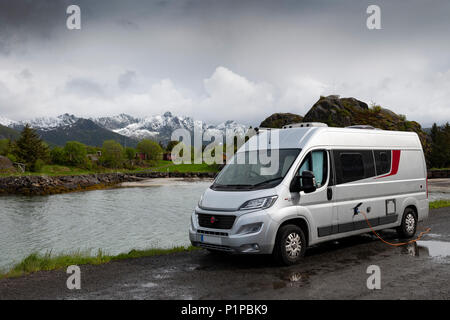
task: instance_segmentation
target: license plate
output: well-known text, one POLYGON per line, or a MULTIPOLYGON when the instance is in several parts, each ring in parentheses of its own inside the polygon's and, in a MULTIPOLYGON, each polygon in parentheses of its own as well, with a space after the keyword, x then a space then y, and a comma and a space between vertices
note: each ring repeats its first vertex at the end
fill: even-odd
POLYGON ((200 235, 200 241, 203 243, 208 243, 212 244, 221 245, 222 243, 222 239, 219 237, 217 237, 205 235, 201 234, 203 235, 200 235))

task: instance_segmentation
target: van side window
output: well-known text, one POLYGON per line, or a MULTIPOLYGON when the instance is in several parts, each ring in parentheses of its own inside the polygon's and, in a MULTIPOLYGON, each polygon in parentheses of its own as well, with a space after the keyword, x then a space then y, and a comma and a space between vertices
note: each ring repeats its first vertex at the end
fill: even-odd
POLYGON ((316 187, 319 188, 325 184, 327 180, 328 172, 328 165, 327 152, 322 150, 313 151, 308 154, 303 161, 300 167, 298 174, 301 175, 303 171, 307 170, 313 172, 316 179, 316 187))
POLYGON ((376 166, 376 174, 377 176, 383 174, 389 173, 391 168, 391 150, 374 150, 374 154, 376 166))
POLYGON ((334 150, 333 152, 336 171, 337 184, 340 184, 364 179, 375 176, 375 170, 373 154, 371 150, 334 150))

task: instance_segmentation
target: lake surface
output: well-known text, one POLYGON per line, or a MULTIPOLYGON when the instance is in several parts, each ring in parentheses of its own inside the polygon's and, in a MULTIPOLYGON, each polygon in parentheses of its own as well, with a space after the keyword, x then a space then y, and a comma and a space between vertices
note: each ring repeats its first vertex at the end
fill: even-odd
POLYGON ((208 180, 193 182, 178 181, 143 187, 133 187, 32 197, 20 196, 0 196, 0 269, 4 269, 19 261, 32 252, 72 252, 80 250, 90 250, 94 254, 99 249, 111 254, 128 252, 132 249, 147 249, 153 247, 168 248, 179 245, 190 245, 188 233, 191 214, 203 192, 212 182, 208 180))
MULTIPOLYGON (((168 248, 180 245, 189 245, 188 229, 190 224, 190 216, 204 190, 211 184, 212 180, 206 180, 193 182, 163 179, 153 179, 146 182, 124 184, 127 188, 122 188, 44 196, 28 197, 27 196, 0 196, 0 269, 4 269, 19 261, 32 252, 47 252, 58 253, 90 250, 93 255, 99 249, 111 254, 128 252, 132 249, 147 249, 153 247, 168 248)), ((430 193, 429 197, 430 201, 438 199, 450 199, 450 193, 430 193)))

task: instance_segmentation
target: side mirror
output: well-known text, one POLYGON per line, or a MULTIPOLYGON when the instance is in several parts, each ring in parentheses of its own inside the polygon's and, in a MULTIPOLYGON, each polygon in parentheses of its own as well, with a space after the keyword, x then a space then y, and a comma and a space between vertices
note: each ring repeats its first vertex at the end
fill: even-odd
POLYGON ((301 180, 301 191, 303 191, 306 193, 310 193, 315 191, 316 189, 316 182, 315 177, 313 172, 309 171, 303 171, 302 175, 300 176, 301 180))

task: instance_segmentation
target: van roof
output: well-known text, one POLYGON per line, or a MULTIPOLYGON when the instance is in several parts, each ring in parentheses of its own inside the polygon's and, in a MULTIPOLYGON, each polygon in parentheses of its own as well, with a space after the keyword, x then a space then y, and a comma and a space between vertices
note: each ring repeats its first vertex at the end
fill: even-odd
POLYGON ((422 149, 418 135, 414 132, 397 131, 330 127, 314 127, 304 128, 274 129, 261 131, 259 134, 251 137, 238 151, 273 148, 278 149, 295 148, 308 149, 314 146, 319 146, 341 148, 361 148, 410 149, 422 149))

